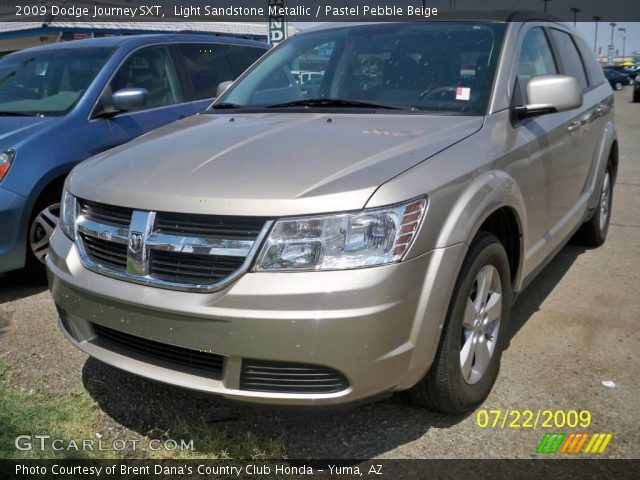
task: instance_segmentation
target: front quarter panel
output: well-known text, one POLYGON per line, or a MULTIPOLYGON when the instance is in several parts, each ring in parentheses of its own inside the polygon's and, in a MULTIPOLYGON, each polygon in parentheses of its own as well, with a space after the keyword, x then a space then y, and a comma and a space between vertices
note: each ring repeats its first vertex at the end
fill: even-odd
POLYGON ((511 207, 519 220, 524 243, 526 243, 527 214, 525 199, 529 191, 536 187, 535 172, 530 172, 529 141, 522 132, 512 128, 507 110, 487 117, 482 130, 429 159, 381 186, 367 203, 367 207, 376 207, 400 202, 424 194, 428 196, 428 209, 420 232, 407 255, 410 258, 438 248, 443 248, 460 243, 470 243, 483 222, 492 212, 501 207, 511 207))
MULTIPOLYGON (((470 243, 488 216, 498 208, 507 207, 515 212, 521 231, 521 252, 526 251, 527 225, 527 210, 524 203, 530 190, 536 186, 536 175, 530 171, 529 148, 528 139, 520 132, 511 127, 508 110, 487 117, 483 128, 477 133, 422 163, 380 187, 368 202, 367 207, 387 205, 423 194, 428 196, 429 202, 426 215, 419 234, 408 253, 408 259, 431 251, 432 260, 424 274, 424 288, 413 321, 411 340, 415 347, 410 367, 398 388, 409 388, 425 374, 435 355, 456 279, 470 243)), ((520 289, 523 267, 521 258, 513 288, 520 289)))

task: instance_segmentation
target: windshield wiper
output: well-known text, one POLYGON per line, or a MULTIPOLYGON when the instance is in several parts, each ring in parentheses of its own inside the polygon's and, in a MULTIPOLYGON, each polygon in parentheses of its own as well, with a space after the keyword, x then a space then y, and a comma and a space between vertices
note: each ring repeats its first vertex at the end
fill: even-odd
POLYGON ((309 99, 303 99, 282 103, 269 105, 264 108, 278 108, 295 107, 300 106, 314 108, 312 107, 341 108, 371 108, 382 109, 405 110, 412 110, 412 108, 395 105, 375 103, 362 101, 330 98, 313 98, 309 99))
POLYGON ((210 107, 210 109, 236 109, 243 108, 243 106, 238 104, 226 102, 224 102, 219 104, 215 104, 210 107))
POLYGON ((4 111, 0 111, 0 116, 25 116, 29 117, 34 116, 39 116, 38 114, 26 113, 22 112, 4 111))

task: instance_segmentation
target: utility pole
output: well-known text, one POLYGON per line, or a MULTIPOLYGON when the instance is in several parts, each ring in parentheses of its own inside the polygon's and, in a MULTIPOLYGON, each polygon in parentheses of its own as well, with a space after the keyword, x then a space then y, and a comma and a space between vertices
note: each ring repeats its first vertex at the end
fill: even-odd
POLYGON ((580 9, 576 7, 573 7, 569 10, 572 11, 574 15, 573 21, 573 25, 575 28, 577 21, 577 16, 580 11, 581 11, 580 9))
POLYGON ((619 30, 617 31, 622 32, 623 43, 622 52, 622 63, 624 63, 625 59, 626 38, 626 28, 621 28, 623 27, 617 29, 619 30))
POLYGON ((615 49, 614 42, 614 37, 615 27, 618 25, 614 22, 610 22, 611 30, 611 40, 608 48, 608 52, 607 61, 609 64, 613 64, 614 60, 615 49))
POLYGON ((601 17, 599 16, 593 16, 593 20, 595 21, 595 29, 594 48, 594 54, 598 53, 597 52, 598 31, 598 24, 601 19, 601 17))

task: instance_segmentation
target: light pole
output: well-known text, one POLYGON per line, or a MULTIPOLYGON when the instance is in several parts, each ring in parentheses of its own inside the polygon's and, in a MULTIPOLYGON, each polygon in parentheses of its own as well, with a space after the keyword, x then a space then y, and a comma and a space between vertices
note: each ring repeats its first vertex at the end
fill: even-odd
POLYGON ((547 10, 547 3, 551 1, 552 0, 542 0, 544 3, 544 11, 546 14, 547 10))
POLYGON ((593 16, 593 20, 595 21, 595 29, 594 48, 594 54, 598 53, 597 52, 598 29, 598 24, 601 19, 601 17, 599 16, 593 16))
POLYGON ((608 58, 607 60, 609 64, 612 64, 614 60, 614 52, 615 48, 614 43, 614 36, 615 28, 617 25, 614 21, 609 24, 611 27, 611 39, 610 44, 608 50, 608 58))
POLYGON ((577 18, 578 13, 581 11, 580 9, 576 7, 573 7, 569 10, 572 11, 574 15, 573 24, 574 28, 576 26, 577 18))
POLYGON ((622 62, 623 64, 625 60, 625 56, 626 38, 626 28, 618 28, 618 32, 622 32, 623 43, 622 54, 622 62))

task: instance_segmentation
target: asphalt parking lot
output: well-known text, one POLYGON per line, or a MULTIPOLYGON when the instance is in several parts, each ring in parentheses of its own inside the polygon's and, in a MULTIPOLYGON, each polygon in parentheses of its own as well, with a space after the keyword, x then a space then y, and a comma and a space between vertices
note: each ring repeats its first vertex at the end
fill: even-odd
POLYGON ((640 458, 640 383, 637 376, 640 371, 640 192, 640 104, 631 104, 631 87, 616 93, 616 119, 620 142, 619 174, 615 188, 612 220, 606 245, 592 251, 569 244, 519 298, 513 313, 512 342, 504 357, 498 382, 482 409, 589 411, 593 422, 586 428, 482 428, 477 425, 477 415, 449 416, 418 409, 400 395, 376 403, 342 410, 300 411, 266 409, 231 403, 153 383, 116 370, 87 357, 69 345, 57 330, 55 310, 46 288, 9 274, 0 280, 0 358, 11 372, 11 387, 29 393, 64 395, 78 387, 86 391, 100 407, 102 421, 94 426, 96 435, 126 435, 132 431, 145 435, 145 428, 162 425, 179 416, 186 429, 193 425, 231 433, 227 441, 249 437, 282 443, 282 454, 290 458, 493 458, 532 457, 545 432, 590 432, 613 433, 613 438, 601 458, 640 458), (602 382, 613 381, 615 388, 605 387, 602 382))

